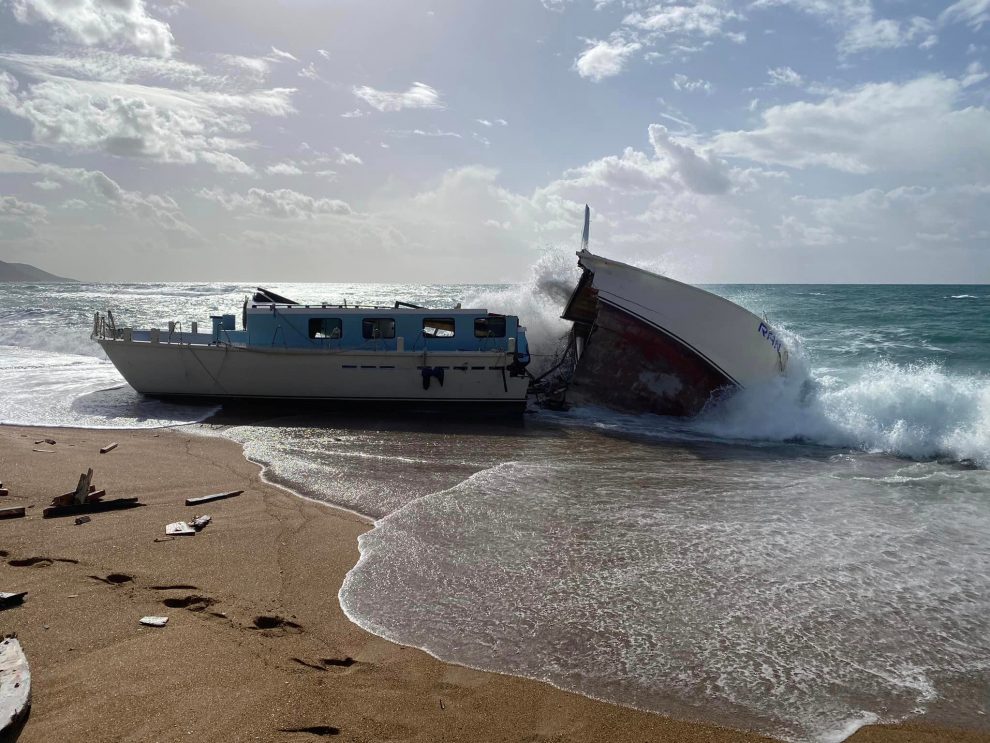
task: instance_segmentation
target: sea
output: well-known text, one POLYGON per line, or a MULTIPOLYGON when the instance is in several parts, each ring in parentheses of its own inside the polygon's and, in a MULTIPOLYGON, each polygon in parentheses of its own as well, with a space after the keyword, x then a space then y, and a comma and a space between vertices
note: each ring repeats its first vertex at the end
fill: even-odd
MULTIPOLYGON (((537 679, 588 696, 691 720, 715 722, 795 741, 841 741, 865 724, 913 719, 990 731, 990 285, 722 285, 705 287, 766 317, 786 336, 791 356, 786 377, 718 400, 693 419, 618 414, 593 407, 554 411, 533 407, 518 419, 478 421, 273 407, 235 416, 214 404, 175 404, 142 397, 129 388, 89 336, 94 311, 113 310, 118 326, 208 325, 209 314, 238 312, 254 284, 216 282, 119 284, 0 284, 0 423, 107 428, 184 427, 182 431, 237 440, 270 480, 303 495, 362 513, 375 523, 360 539, 360 558, 336 597, 352 621, 376 634, 467 666, 537 679)), ((274 284, 269 288, 300 301, 477 306, 520 316, 528 331, 536 369, 550 364, 568 327, 558 316, 576 275, 568 261, 546 256, 520 285, 274 284)))

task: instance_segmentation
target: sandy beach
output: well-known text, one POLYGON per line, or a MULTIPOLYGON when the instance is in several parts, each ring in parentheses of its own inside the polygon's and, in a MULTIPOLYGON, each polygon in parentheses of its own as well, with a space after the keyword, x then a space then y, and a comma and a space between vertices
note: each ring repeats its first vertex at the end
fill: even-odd
MULTIPOLYGON (((544 683, 448 665, 418 650, 393 644, 361 630, 343 615, 336 596, 345 575, 358 559, 357 537, 371 525, 357 515, 300 498, 262 480, 259 467, 245 459, 237 443, 170 430, 105 431, 0 427, 0 479, 10 491, 0 507, 26 506, 27 518, 0 521, 0 591, 29 591, 24 605, 0 612, 0 634, 17 633, 31 662, 34 708, 20 738, 24 743, 60 740, 153 741, 314 740, 325 737, 356 741, 753 741, 767 738, 713 726, 687 723, 566 693, 544 683), (94 484, 113 497, 138 496, 144 507, 97 514, 80 526, 71 518, 42 519, 41 512, 54 496, 70 490, 87 467, 95 469, 94 484), (202 513, 212 514, 214 522, 194 537, 165 538, 164 525, 202 513), (184 498, 243 488, 243 496, 194 508, 183 506, 184 498), (137 621, 144 615, 169 616, 165 629, 143 627, 137 621), (112 441, 120 445, 105 455, 98 450, 112 441), (55 445, 34 443, 50 437, 55 445)), ((862 728, 851 741, 987 741, 987 735, 911 725, 862 728)))

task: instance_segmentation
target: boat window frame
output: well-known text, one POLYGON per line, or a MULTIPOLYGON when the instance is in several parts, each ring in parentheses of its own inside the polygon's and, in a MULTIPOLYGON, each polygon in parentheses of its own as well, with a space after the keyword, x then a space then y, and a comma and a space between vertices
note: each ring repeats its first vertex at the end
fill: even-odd
POLYGON ((343 336, 343 324, 341 318, 331 317, 312 317, 308 318, 307 334, 310 340, 340 340, 343 336), (329 322, 335 322, 336 326, 331 330, 330 334, 325 334, 326 324, 329 322), (324 330, 324 334, 320 335, 313 328, 317 322, 324 330), (333 334, 336 330, 336 335, 333 334))
POLYGON ((366 340, 390 340, 396 338, 396 322, 394 318, 390 317, 366 317, 362 319, 362 337, 366 340), (373 330, 369 336, 368 332, 369 323, 373 327, 379 330, 381 329, 381 323, 391 323, 391 334, 376 334, 373 330))
POLYGON ((474 318, 474 334, 476 338, 502 338, 506 337, 507 331, 507 317, 503 315, 496 315, 491 314, 481 317, 474 318), (501 333, 493 333, 490 327, 492 320, 501 321, 501 333), (486 328, 484 332, 479 332, 479 324, 483 322, 486 328))
POLYGON ((425 317, 422 322, 422 333, 425 338, 436 339, 447 339, 456 337, 456 317, 425 317), (449 329, 439 325, 431 327, 427 325, 432 322, 445 325, 449 325, 449 329))

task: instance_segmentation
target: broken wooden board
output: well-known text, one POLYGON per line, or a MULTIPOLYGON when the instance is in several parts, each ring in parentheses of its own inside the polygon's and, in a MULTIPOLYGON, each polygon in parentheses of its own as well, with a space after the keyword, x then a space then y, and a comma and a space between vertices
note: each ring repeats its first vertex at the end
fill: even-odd
POLYGON ((25 516, 25 507, 9 507, 0 509, 0 519, 5 519, 20 518, 25 516))
POLYGON ((165 528, 166 535, 173 536, 178 536, 195 535, 197 530, 184 521, 167 524, 165 528))
POLYGON ((22 604, 27 592, 14 593, 4 592, 0 591, 0 609, 5 609, 22 604))
POLYGON ((212 521, 212 517, 209 515, 201 515, 188 522, 190 526, 196 530, 197 532, 201 530, 212 521))
POLYGON ((105 454, 117 448, 118 444, 117 442, 112 442, 112 443, 100 449, 100 454, 105 454))
POLYGON ((140 619, 140 623, 143 625, 155 627, 164 627, 168 621, 168 617, 158 616, 145 616, 140 619))
POLYGON ((94 513, 115 510, 126 509, 143 506, 136 497, 121 498, 105 501, 90 502, 79 504, 72 504, 64 506, 51 506, 43 510, 43 518, 49 518, 78 515, 85 513, 94 513))
POLYGON ((57 444, 55 440, 50 438, 40 440, 33 442, 37 445, 44 444, 53 445, 57 444))
POLYGON ((238 496, 244 492, 243 490, 236 490, 227 492, 192 498, 188 498, 184 501, 186 506, 191 506, 233 497, 238 496))
POLYGON ((77 504, 85 503, 90 490, 93 474, 92 468, 89 468, 85 474, 80 475, 80 479, 74 492, 74 502, 77 504))
POLYGON ((0 739, 6 739, 9 733, 16 740, 19 727, 29 713, 31 701, 31 679, 29 665, 18 640, 12 636, 0 641, 0 739))

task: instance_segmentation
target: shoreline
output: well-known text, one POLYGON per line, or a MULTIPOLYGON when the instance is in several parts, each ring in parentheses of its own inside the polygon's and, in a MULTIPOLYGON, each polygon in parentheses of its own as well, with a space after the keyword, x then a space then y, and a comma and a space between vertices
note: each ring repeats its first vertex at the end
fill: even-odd
MULTIPOLYGON (((686 722, 566 691, 544 682, 447 663, 420 649, 396 644, 364 630, 347 617, 337 599, 344 577, 359 559, 357 538, 374 526, 371 518, 302 494, 266 478, 266 467, 248 458, 241 444, 223 437, 171 427, 152 429, 83 429, 0 425, 0 478, 11 491, 0 506, 27 506, 28 518, 0 521, 0 590, 29 590, 24 606, 0 612, 0 634, 17 631, 32 666, 33 711, 20 739, 23 743, 86 736, 95 740, 275 740, 312 740, 315 728, 338 729, 341 740, 601 740, 755 741, 772 739, 704 723, 686 722), (71 490, 85 467, 93 467, 96 487, 107 489, 107 498, 137 495, 145 507, 92 515, 92 522, 77 526, 72 518, 41 520, 40 511, 54 495, 71 490), (165 523, 209 512, 214 522, 197 536, 163 541, 165 523), (183 506, 183 498, 240 488, 244 495, 192 509, 183 506), (171 617, 165 629, 143 628, 136 621, 149 613, 171 617), (36 453, 33 441, 54 437, 53 454, 36 453), (104 456, 97 451, 112 440, 120 446, 104 456), (119 583, 105 582, 114 574, 130 578, 119 583), (33 565, 9 564, 38 557, 33 565)), ((862 727, 849 741, 989 741, 987 734, 927 726, 922 724, 862 727)))

